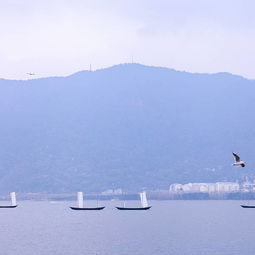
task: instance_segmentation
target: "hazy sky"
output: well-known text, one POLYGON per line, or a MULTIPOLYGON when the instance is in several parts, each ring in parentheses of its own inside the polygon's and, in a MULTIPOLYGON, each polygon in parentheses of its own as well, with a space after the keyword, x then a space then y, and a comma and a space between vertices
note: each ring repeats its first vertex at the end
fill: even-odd
POLYGON ((0 29, 1 33, 0 48, 0 78, 26 78, 26 72, 35 72, 38 76, 67 75, 77 71, 88 69, 90 62, 94 69, 110 66, 115 64, 131 62, 133 55, 134 62, 150 65, 171 67, 175 69, 196 72, 229 72, 255 79, 255 1, 251 0, 130 0, 123 1, 116 0, 0 0, 0 29))

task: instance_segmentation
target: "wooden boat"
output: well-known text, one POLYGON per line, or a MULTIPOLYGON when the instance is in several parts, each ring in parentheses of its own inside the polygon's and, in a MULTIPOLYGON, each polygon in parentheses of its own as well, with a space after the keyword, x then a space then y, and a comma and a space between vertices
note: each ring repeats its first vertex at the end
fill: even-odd
POLYGON ((255 208, 255 205, 239 205, 243 208, 255 208))
POLYGON ((77 198, 78 206, 76 207, 70 207, 70 209, 75 210, 102 210, 106 207, 99 207, 97 204, 97 207, 84 207, 84 205, 83 192, 77 192, 77 198))
POLYGON ((11 206, 13 205, 9 205, 3 206, 5 205, 1 206, 0 205, 0 209, 3 208, 16 208, 17 206, 18 205, 11 206))
POLYGON ((73 210, 102 210, 106 207, 82 207, 84 208, 76 207, 69 207, 73 210))
POLYGON ((119 210, 147 210, 151 208, 151 206, 148 206, 147 198, 146 196, 146 192, 141 192, 140 194, 139 192, 141 203, 141 207, 126 207, 124 202, 124 206, 122 207, 115 207, 119 210))
POLYGON ((149 207, 115 207, 119 210, 147 210, 151 208, 151 206, 147 206, 149 207))
POLYGON ((16 208, 18 206, 16 200, 16 193, 15 192, 11 192, 10 194, 11 198, 11 205, 0 205, 0 209, 5 208, 16 208))

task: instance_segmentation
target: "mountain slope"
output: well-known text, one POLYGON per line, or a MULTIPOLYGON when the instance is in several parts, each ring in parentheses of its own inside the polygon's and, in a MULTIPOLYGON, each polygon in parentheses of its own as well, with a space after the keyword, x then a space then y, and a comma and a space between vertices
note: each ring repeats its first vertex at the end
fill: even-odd
POLYGON ((137 64, 124 64, 92 72, 82 71, 67 77, 60 77, 21 81, 0 80, 0 113, 1 118, 0 139, 1 143, 0 154, 0 191, 16 190, 24 192, 61 192, 81 190, 90 191, 99 191, 109 188, 120 187, 130 190, 137 190, 143 187, 152 188, 167 188, 171 182, 235 180, 254 173, 255 160, 254 155, 255 133, 254 129, 255 119, 253 112, 255 108, 255 82, 228 73, 208 74, 194 74, 156 67, 150 67, 137 64), (247 162, 247 167, 243 169, 231 167, 232 160, 231 151, 237 151, 247 162))

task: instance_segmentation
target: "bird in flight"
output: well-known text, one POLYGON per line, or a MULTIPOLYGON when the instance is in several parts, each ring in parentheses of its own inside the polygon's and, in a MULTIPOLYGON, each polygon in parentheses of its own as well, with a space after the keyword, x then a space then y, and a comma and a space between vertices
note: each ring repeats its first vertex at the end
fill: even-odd
POLYGON ((231 164, 234 166, 238 166, 245 167, 245 162, 241 160, 240 159, 240 158, 236 153, 232 152, 233 155, 235 160, 235 163, 231 164))
POLYGON ((30 75, 35 75, 35 73, 34 73, 29 72, 29 73, 26 74, 30 75))

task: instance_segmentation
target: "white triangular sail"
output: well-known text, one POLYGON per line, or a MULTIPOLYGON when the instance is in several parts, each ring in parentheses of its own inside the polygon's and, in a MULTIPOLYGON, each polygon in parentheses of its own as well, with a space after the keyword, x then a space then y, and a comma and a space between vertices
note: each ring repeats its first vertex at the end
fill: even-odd
POLYGON ((16 206, 17 205, 16 198, 16 193, 15 192, 11 192, 10 194, 11 198, 11 202, 12 206, 16 206))
POLYGON ((141 192, 140 195, 141 203, 142 207, 148 207, 148 203, 146 195, 146 192, 141 192))
POLYGON ((83 208, 84 206, 83 196, 83 192, 77 192, 77 198, 78 206, 79 208, 83 208))

